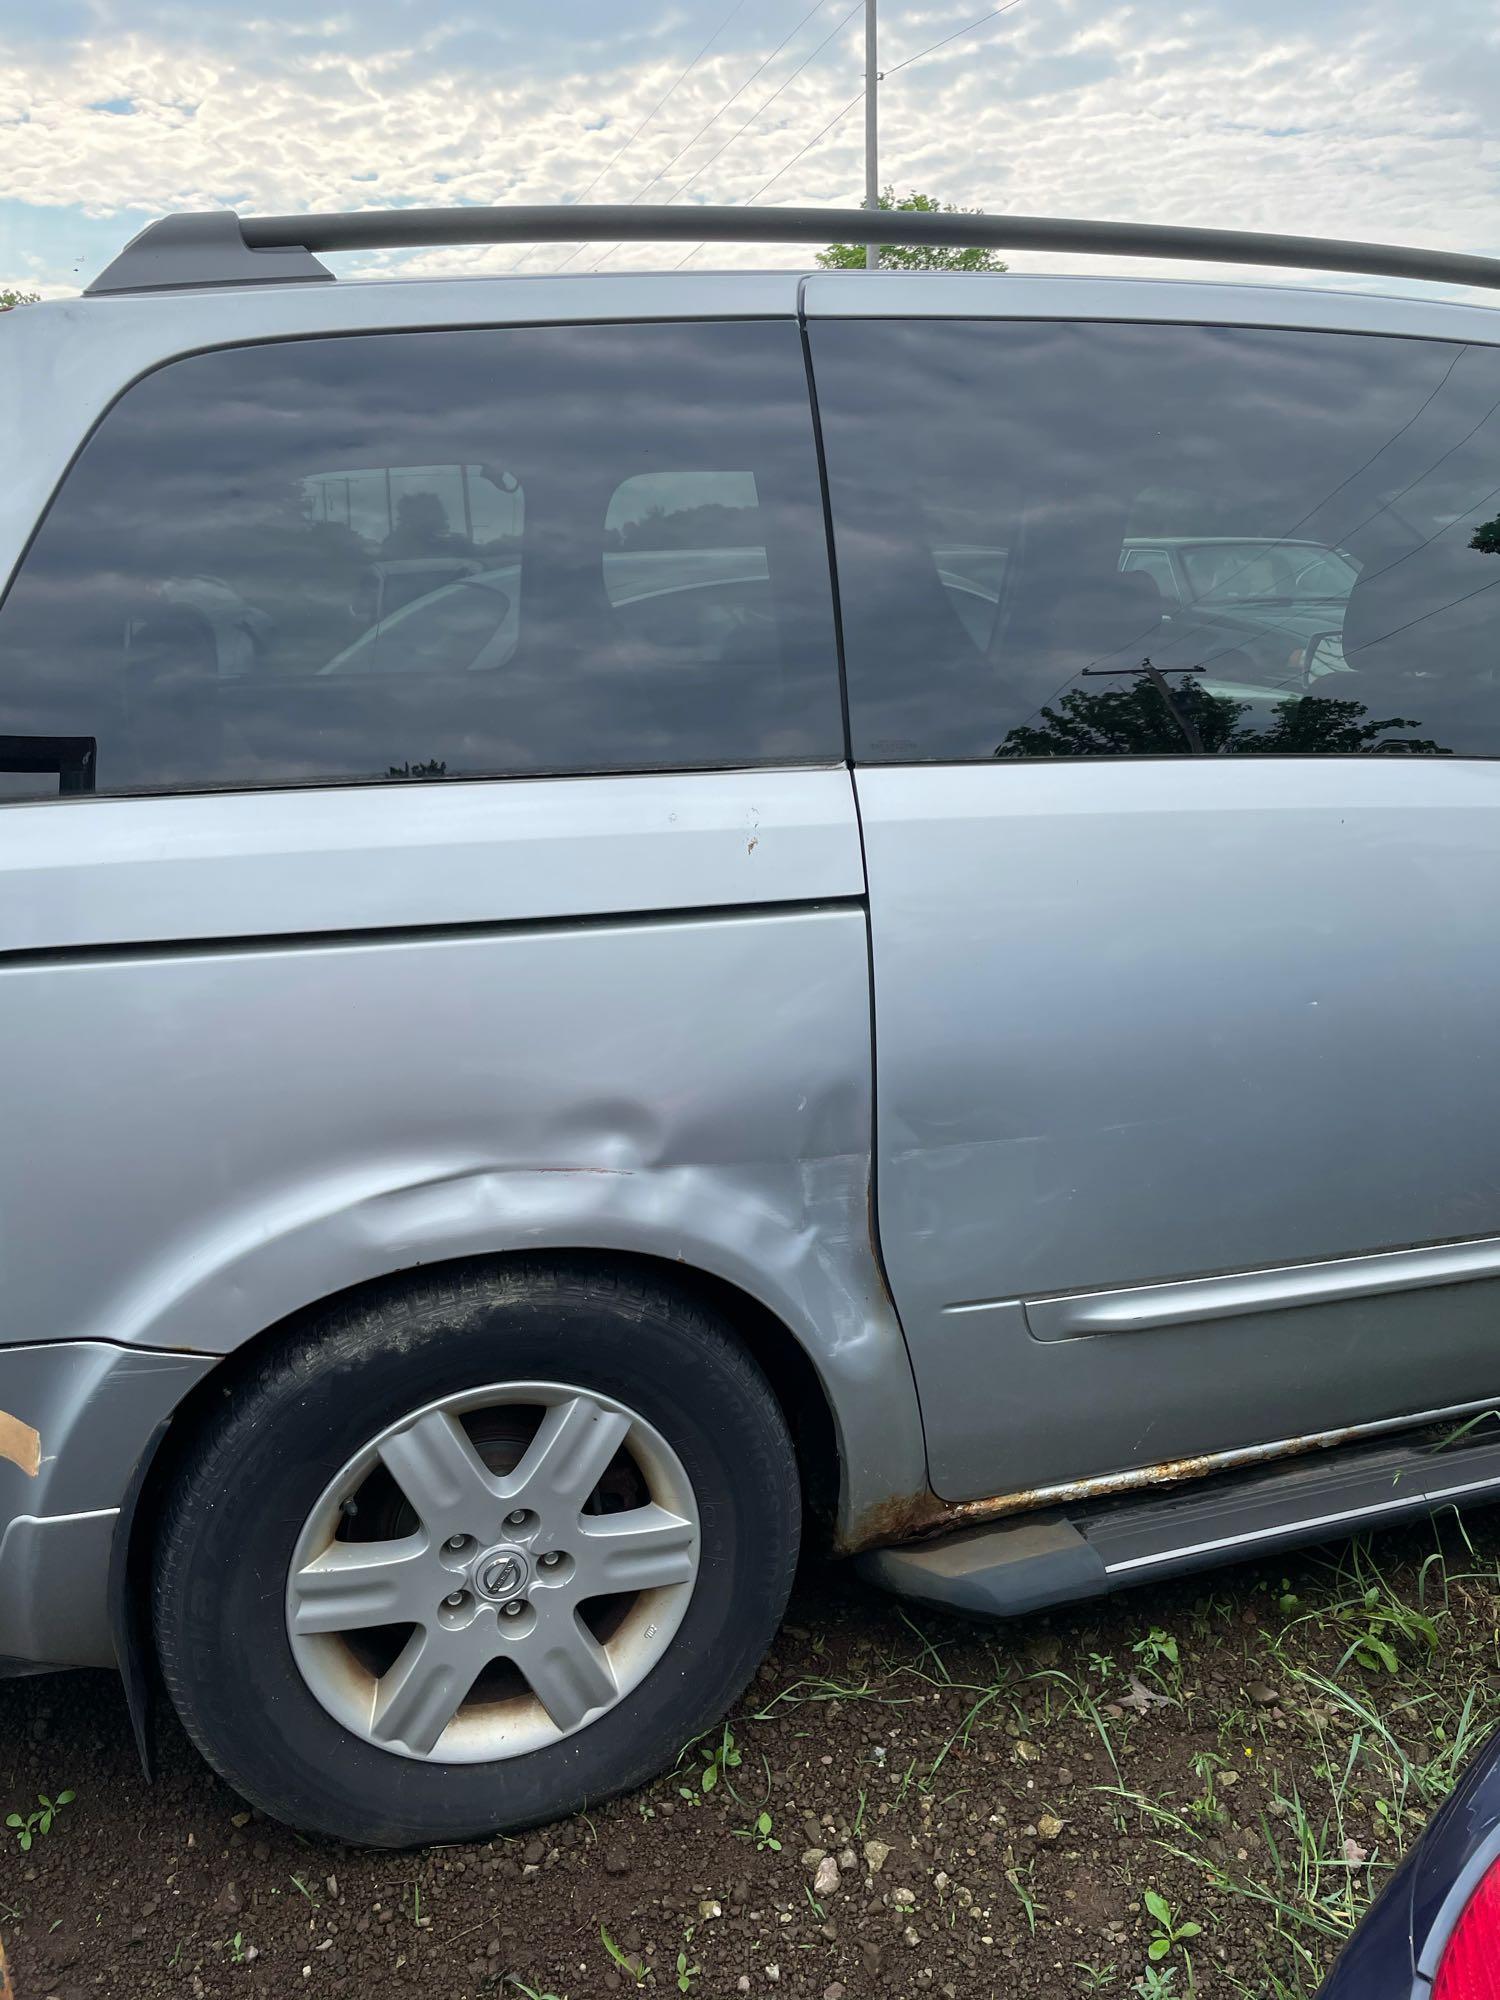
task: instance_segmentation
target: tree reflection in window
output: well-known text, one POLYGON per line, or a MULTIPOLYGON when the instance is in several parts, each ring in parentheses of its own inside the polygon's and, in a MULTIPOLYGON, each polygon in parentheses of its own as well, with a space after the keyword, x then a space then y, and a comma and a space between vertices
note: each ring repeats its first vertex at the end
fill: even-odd
POLYGON ((1275 704, 1271 720, 1246 727, 1243 719, 1252 713, 1252 704, 1218 695, 1187 678, 1174 692, 1173 705, 1166 704, 1150 679, 1143 678, 1127 686, 1094 693, 1077 688, 1041 709, 1036 719, 1009 731, 994 755, 1014 759, 1194 754, 1185 721, 1196 732, 1204 754, 1323 755, 1381 753, 1445 755, 1451 752, 1432 738, 1390 735, 1421 726, 1415 719, 1399 717, 1371 718, 1364 703, 1303 694, 1275 704))

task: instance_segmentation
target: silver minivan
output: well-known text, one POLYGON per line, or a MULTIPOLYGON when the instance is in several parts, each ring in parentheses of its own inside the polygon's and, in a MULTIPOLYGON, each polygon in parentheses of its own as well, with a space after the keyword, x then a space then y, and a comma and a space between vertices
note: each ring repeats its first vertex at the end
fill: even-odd
POLYGON ((1500 1490, 1500 1334, 1500 317, 1458 302, 1202 282, 797 272, 330 284, 307 250, 238 246, 227 267, 170 223, 147 233, 86 297, 0 318, 0 1508, 0 1651, 9 1667, 118 1665, 141 1736, 162 1693, 212 1766, 264 1810, 325 1835, 400 1846, 550 1819, 649 1778, 737 1697, 781 1616, 806 1519, 888 1588, 969 1613, 1012 1613, 1500 1490), (1213 593, 1165 595, 1155 570, 1199 544, 1217 551, 1213 593), (1337 579, 1303 617, 1274 584, 1283 547, 1337 579))

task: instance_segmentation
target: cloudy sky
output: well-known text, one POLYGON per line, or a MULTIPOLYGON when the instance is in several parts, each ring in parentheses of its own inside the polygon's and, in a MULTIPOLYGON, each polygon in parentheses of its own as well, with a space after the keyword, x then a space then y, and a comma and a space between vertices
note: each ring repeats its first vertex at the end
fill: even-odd
MULTIPOLYGON (((860 91, 863 35, 857 0, 626 0, 79 0, 0 0, 0 281, 62 294, 87 281, 133 231, 164 211, 222 206, 262 212, 407 203, 618 200, 840 204, 857 201, 863 182, 860 105, 809 146, 860 91)), ((988 0, 881 0, 882 66, 894 72, 881 91, 883 178, 985 209, 1287 230, 1500 252, 1500 10, 1489 0, 1151 0, 1022 0, 916 62, 908 60, 983 15, 988 0)), ((676 262, 682 250, 598 245, 570 258, 569 269, 676 262)), ((417 268, 507 269, 522 255, 509 247, 416 259, 417 268)), ((792 252, 707 250, 697 264, 798 261, 792 252)), ((550 245, 526 256, 527 270, 552 269, 571 253, 550 245)), ((1014 257, 1016 268, 1052 268, 1063 259, 1014 257)), ((396 269, 401 260, 374 258, 362 269, 396 269)))

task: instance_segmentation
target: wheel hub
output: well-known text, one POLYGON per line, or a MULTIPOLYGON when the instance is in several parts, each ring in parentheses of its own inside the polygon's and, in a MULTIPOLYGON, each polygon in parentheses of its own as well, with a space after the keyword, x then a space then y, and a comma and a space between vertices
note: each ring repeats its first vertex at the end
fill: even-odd
POLYGON ((475 1559, 470 1572, 470 1583, 475 1595, 484 1602, 499 1604, 516 1597, 523 1592, 530 1578, 530 1565, 527 1557, 521 1550, 510 1545, 501 1544, 484 1551, 475 1559))

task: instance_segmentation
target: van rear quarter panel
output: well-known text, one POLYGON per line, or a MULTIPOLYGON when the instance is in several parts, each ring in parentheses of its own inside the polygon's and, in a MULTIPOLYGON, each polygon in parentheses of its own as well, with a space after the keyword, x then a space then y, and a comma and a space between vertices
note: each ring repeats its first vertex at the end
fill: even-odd
POLYGON ((921 1432, 906 1351, 870 1243, 871 1096, 867 945, 861 862, 848 773, 842 769, 539 781, 152 800, 68 801, 5 809, 0 859, 0 1042, 29 1056, 0 1070, 0 1123, 32 1138, 0 1160, 0 1344, 81 1339, 213 1355, 352 1283, 458 1256, 577 1247, 651 1254, 723 1277, 777 1313, 807 1350, 829 1394, 840 1439, 845 1517, 924 1483, 921 1432))

